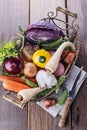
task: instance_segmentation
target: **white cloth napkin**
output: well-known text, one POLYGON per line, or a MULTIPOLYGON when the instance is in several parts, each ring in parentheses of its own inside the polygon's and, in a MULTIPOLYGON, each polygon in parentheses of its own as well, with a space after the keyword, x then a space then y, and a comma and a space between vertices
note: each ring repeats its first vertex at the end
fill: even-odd
MULTIPOLYGON (((78 74, 80 68, 74 65, 70 74, 66 81, 64 83, 68 91, 71 90, 72 87, 75 81, 76 77, 78 74)), ((55 117, 59 114, 60 115, 62 115, 62 111, 64 106, 64 104, 61 106, 55 106, 57 105, 47 108, 45 108, 44 103, 44 101, 37 102, 38 106, 39 105, 50 114, 54 117, 55 117)), ((82 84, 86 78, 87 76, 87 74, 83 69, 82 72, 77 84, 76 88, 76 92, 75 92, 73 100, 75 98, 82 84)))

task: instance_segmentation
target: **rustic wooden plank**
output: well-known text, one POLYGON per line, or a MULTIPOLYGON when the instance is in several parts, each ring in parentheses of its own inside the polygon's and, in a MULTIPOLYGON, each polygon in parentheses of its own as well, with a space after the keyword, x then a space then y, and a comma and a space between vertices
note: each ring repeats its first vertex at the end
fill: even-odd
MULTIPOLYGON (((79 66, 85 65, 84 66, 85 71, 87 71, 87 42, 86 44, 87 40, 87 30, 86 28, 87 24, 86 20, 87 22, 87 2, 86 0, 80 1, 82 0, 69 0, 68 3, 68 9, 73 10, 71 11, 77 12, 78 16, 78 18, 77 22, 79 26, 80 30, 79 28, 79 34, 81 42, 81 46, 80 53, 77 63, 78 67, 79 66)), ((85 81, 80 90, 76 99, 72 105, 72 130, 77 130, 75 129, 82 130, 86 130, 87 128, 87 93, 86 95, 87 89, 87 81, 85 81)))
MULTIPOLYGON (((19 25, 25 28, 27 26, 29 19, 29 0, 22 1, 20 0, 14 0, 16 1, 9 0, 5 1, 7 0, 0 0, 0 42, 5 41, 3 40, 8 40, 18 32, 18 27, 19 25)), ((22 110, 19 108, 17 108, 17 107, 2 99, 2 97, 4 93, 4 92, 0 87, 0 130, 27 130, 27 107, 24 108, 24 110, 22 110)))
POLYGON ((58 127, 59 117, 58 115, 56 118, 52 118, 52 116, 46 112, 39 106, 35 103, 29 103, 28 112, 29 112, 28 117, 28 130, 35 130, 33 129, 38 130, 45 130, 43 129, 48 130, 68 130, 67 127, 63 127, 62 129, 58 127))
MULTIPOLYGON (((32 103, 34 104, 30 103, 28 109, 28 130, 35 130, 33 129, 40 130, 58 130, 62 129, 58 127, 59 117, 58 115, 56 118, 52 118, 52 116, 51 116, 41 108, 41 107, 34 103, 32 103)), ((59 1, 61 0, 40 0, 34 1, 36 0, 31 0, 30 3, 30 23, 35 22, 33 21, 39 20, 45 17, 47 17, 47 12, 52 11, 55 13, 55 11, 56 7, 60 6, 64 8, 65 6, 65 2, 63 0, 59 1)), ((60 17, 64 19, 65 19, 65 16, 63 14, 59 14, 58 18, 60 18, 60 17)), ((61 130, 68 130, 68 127, 65 127, 61 130)))
MULTIPOLYGON (((33 22, 39 20, 43 18, 46 18, 47 17, 47 13, 50 11, 55 13, 54 14, 53 16, 57 15, 56 14, 56 8, 59 6, 63 7, 64 9, 65 5, 65 1, 63 0, 61 0, 61 3, 60 0, 54 0, 56 1, 53 0, 49 1, 51 0, 45 1, 47 0, 41 0, 43 1, 39 0, 36 1, 32 0, 30 3, 30 8, 31 6, 30 13, 31 11, 30 16, 30 22, 33 22)), ((59 12, 58 15, 58 19, 61 19, 65 21, 65 15, 64 14, 59 12)), ((66 28, 65 24, 61 22, 57 21, 54 21, 61 27, 66 28)))
POLYGON ((60 6, 65 7, 65 2, 62 0, 61 1, 60 3, 60 0, 36 0, 38 1, 31 0, 30 3, 30 8, 31 6, 30 13, 30 22, 36 21, 37 20, 41 20, 39 19, 47 17, 47 12, 52 11, 55 13, 55 11, 56 7, 60 6))
POLYGON ((43 109, 40 109, 42 108, 34 103, 30 103, 29 106, 29 110, 28 108, 29 113, 28 118, 29 116, 28 123, 28 129, 31 130, 35 130, 33 129, 38 130, 42 130, 46 129, 49 130, 53 129, 53 127, 50 123, 52 122, 52 120, 51 116, 47 113, 45 113, 43 109))
POLYGON ((29 0, 22 1, 18 0, 13 1, 9 0, 5 1, 6 0, 1 0, 0 3, 0 31, 2 35, 2 40, 7 40, 11 38, 13 36, 18 32, 18 28, 19 26, 26 27, 29 21, 29 0))

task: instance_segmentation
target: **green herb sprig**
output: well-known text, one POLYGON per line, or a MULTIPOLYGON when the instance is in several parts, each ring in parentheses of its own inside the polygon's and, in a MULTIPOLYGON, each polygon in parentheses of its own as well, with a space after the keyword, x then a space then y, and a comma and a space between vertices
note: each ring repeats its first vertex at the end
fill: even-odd
POLYGON ((11 57, 15 57, 18 56, 19 47, 18 49, 16 41, 10 41, 12 42, 7 43, 9 42, 4 42, 1 47, 0 50, 0 67, 2 65, 5 59, 5 58, 13 56, 11 57))

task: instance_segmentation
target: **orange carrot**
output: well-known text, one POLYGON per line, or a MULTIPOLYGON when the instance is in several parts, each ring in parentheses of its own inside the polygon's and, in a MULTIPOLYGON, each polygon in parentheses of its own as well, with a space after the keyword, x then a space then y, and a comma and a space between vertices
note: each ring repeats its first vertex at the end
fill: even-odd
POLYGON ((29 85, 23 84, 15 81, 9 80, 5 80, 7 81, 4 81, 2 85, 3 85, 4 89, 6 89, 14 92, 18 92, 23 89, 27 89, 32 87, 27 86, 29 85))
MULTIPOLYGON (((6 76, 2 75, 1 77, 0 75, 0 81, 4 81, 9 80, 15 81, 21 83, 26 84, 24 80, 20 77, 14 76, 6 76)), ((26 78, 35 83, 36 83, 36 79, 34 78, 28 78, 28 77, 26 78)))
POLYGON ((0 81, 12 80, 15 81, 22 83, 25 83, 23 79, 19 77, 13 76, 6 76, 2 75, 1 77, 0 75, 0 81))

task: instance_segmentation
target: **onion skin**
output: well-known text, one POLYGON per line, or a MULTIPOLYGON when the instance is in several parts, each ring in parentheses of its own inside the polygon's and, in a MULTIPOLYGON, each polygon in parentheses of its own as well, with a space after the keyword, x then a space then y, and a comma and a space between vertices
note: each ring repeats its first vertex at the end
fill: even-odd
POLYGON ((20 73, 24 66, 24 64, 23 60, 19 57, 9 57, 11 58, 7 58, 4 60, 3 69, 10 74, 15 75, 20 73))
POLYGON ((63 75, 65 71, 64 65, 60 62, 55 72, 54 73, 55 76, 58 77, 63 75))
POLYGON ((27 62, 29 63, 26 63, 24 67, 24 71, 23 71, 25 76, 30 77, 34 77, 35 76, 37 72, 37 68, 36 65, 31 62, 27 62))

